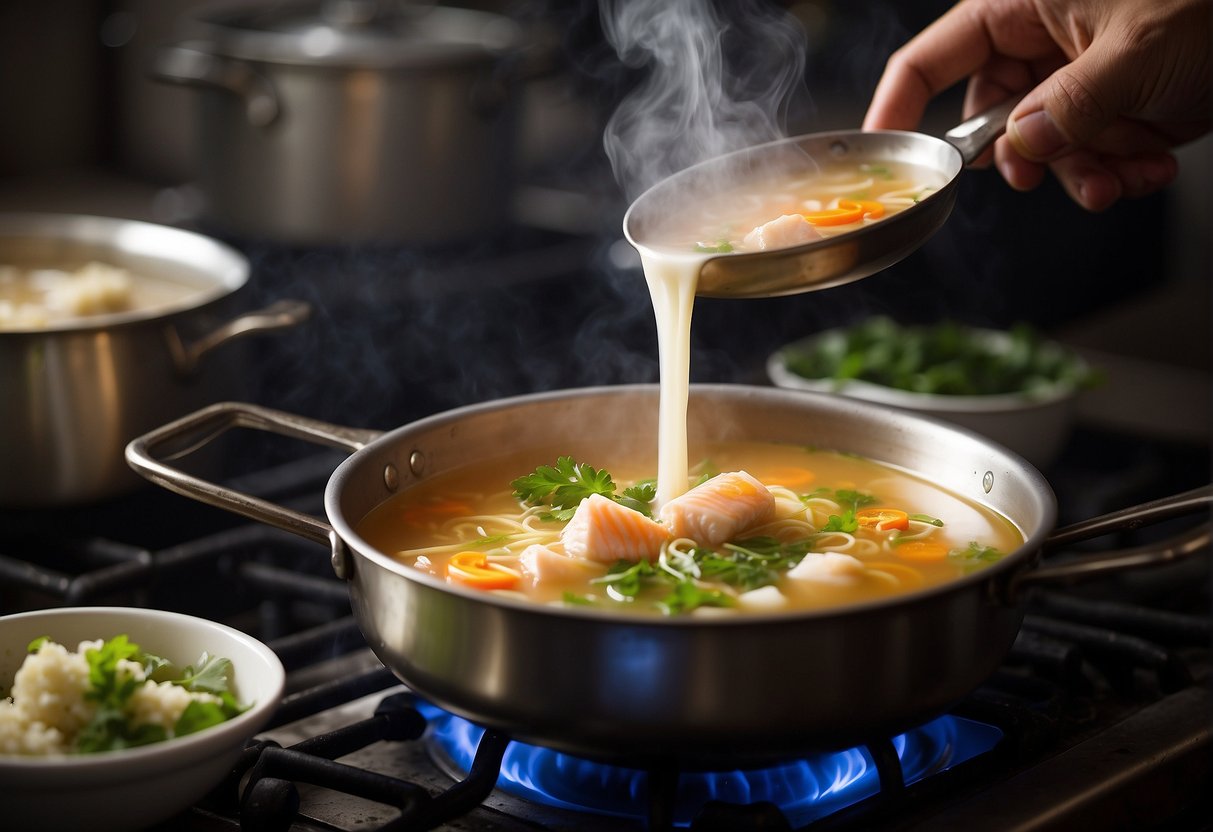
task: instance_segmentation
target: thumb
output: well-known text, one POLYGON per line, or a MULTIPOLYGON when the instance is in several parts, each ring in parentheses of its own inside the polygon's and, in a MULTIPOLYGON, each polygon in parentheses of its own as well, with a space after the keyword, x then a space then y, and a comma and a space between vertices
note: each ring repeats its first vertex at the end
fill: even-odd
POLYGON ((1025 96, 1012 113, 1007 126, 1007 136, 1016 152, 1030 161, 1048 162, 1088 143, 1117 118, 1126 90, 1126 80, 1113 61, 1107 60, 1094 45, 1069 64, 1062 67, 1025 96))

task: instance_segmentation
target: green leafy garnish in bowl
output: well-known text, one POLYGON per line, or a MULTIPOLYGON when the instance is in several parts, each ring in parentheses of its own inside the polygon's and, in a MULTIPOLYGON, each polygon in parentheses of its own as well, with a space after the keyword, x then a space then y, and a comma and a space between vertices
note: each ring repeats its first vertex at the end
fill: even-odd
POLYGON ((855 380, 922 394, 969 396, 1017 394, 1030 395, 1063 386, 1082 389, 1097 383, 1097 375, 1077 355, 1044 338, 1028 325, 1017 325, 1005 333, 968 327, 951 321, 927 326, 903 326, 885 317, 874 317, 847 329, 831 331, 784 349, 783 361, 789 372, 810 380, 832 380, 840 384, 855 380))

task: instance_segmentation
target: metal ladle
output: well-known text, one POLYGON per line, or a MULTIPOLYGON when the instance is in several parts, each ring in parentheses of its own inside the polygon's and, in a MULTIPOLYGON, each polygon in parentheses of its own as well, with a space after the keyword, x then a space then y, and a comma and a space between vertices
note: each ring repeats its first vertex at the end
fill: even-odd
POLYGON ((706 257, 700 269, 697 296, 743 298, 782 296, 832 287, 866 277, 894 264, 921 246, 945 222, 956 200, 956 181, 964 166, 972 164, 1003 131, 1017 99, 1003 102, 947 131, 944 139, 910 131, 842 131, 808 134, 751 147, 702 162, 664 179, 637 198, 626 213, 623 225, 626 238, 637 248, 657 247, 656 237, 670 214, 717 195, 723 188, 748 180, 801 175, 819 159, 833 163, 898 162, 921 166, 941 174, 946 184, 907 209, 857 230, 797 246, 770 250, 722 254, 706 257))

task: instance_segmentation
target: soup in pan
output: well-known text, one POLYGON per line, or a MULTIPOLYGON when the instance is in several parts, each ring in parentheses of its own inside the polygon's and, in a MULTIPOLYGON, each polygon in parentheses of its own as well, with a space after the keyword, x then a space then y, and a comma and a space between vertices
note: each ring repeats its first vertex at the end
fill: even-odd
POLYGON ((691 468, 686 425, 690 355, 690 323, 699 271, 705 260, 724 252, 789 245, 856 228, 905 208, 938 184, 923 174, 888 165, 862 165, 792 181, 766 182, 737 189, 717 202, 703 201, 678 213, 639 248, 657 323, 661 382, 655 471, 649 454, 628 454, 621 445, 553 448, 542 454, 516 455, 426 480, 374 510, 359 526, 360 535, 377 548, 441 579, 489 593, 508 593, 540 603, 670 615, 705 615, 829 608, 939 585, 994 561, 1024 542, 1021 533, 1005 518, 898 469, 846 454, 756 442, 722 444, 696 449, 698 463, 691 468))
POLYGON ((612 459, 609 472, 561 453, 587 460, 594 449, 562 447, 498 460, 428 479, 375 509, 358 527, 369 543, 416 568, 461 586, 522 597, 541 603, 660 615, 713 615, 819 609, 890 596, 944 583, 994 561, 1023 543, 1022 534, 1005 518, 901 470, 850 455, 772 443, 732 442, 699 447, 683 494, 658 508, 651 458, 612 459))
POLYGON ((946 182, 939 172, 917 165, 891 161, 827 165, 796 176, 746 183, 723 191, 717 195, 688 202, 646 234, 646 245, 658 240, 662 249, 703 254, 742 253, 799 245, 857 230, 903 211, 941 188, 946 182))

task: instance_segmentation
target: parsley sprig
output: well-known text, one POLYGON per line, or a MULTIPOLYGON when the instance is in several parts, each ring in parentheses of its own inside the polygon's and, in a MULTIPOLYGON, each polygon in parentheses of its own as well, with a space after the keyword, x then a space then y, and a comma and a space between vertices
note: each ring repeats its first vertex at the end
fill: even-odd
POLYGON ((516 479, 511 483, 516 499, 531 505, 549 505, 552 509, 543 518, 563 522, 569 519, 583 500, 594 494, 598 494, 651 518, 651 504, 657 494, 653 480, 643 481, 616 494, 616 486, 609 472, 575 460, 570 456, 560 456, 555 466, 541 465, 532 472, 516 479))
POLYGON ((806 501, 815 498, 824 498, 836 502, 843 511, 842 515, 829 515, 827 522, 821 529, 822 532, 838 532, 853 533, 859 528, 856 513, 859 509, 878 503, 878 498, 871 494, 851 489, 838 489, 820 488, 808 494, 803 495, 801 499, 806 501))

